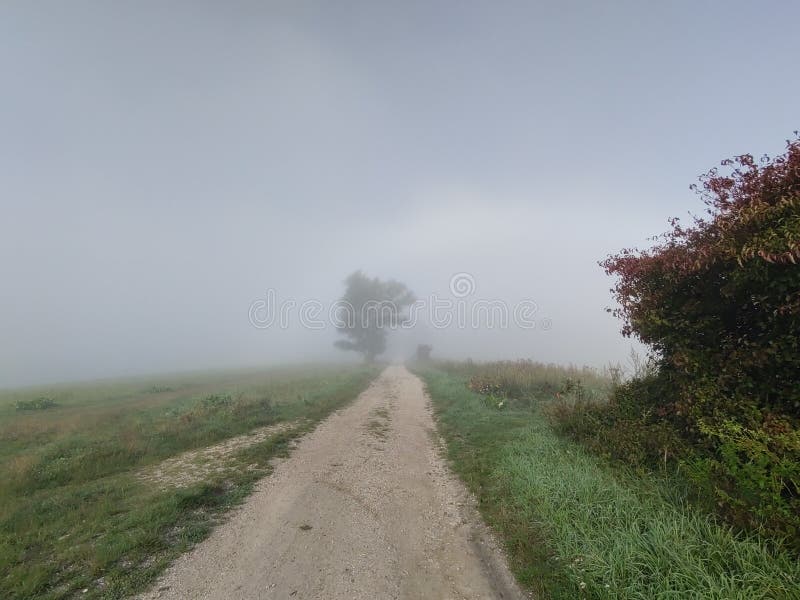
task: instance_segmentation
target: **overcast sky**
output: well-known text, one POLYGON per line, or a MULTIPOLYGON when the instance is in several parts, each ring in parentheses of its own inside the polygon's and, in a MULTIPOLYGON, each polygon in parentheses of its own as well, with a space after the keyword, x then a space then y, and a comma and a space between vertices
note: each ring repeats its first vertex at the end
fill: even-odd
POLYGON ((438 356, 533 359, 598 366, 625 358, 631 346, 608 313, 610 282, 596 262, 622 247, 648 245, 647 238, 666 230, 668 217, 701 212, 701 204, 688 188, 698 175, 733 153, 778 154, 799 123, 800 4, 793 2, 467 2, 18 1, 4 0, 0 6, 0 286, 0 387, 48 381, 337 357, 332 328, 254 328, 247 315, 252 302, 275 290, 279 300, 332 302, 343 292, 342 279, 356 269, 406 282, 420 298, 448 297, 451 275, 468 272, 476 284, 470 300, 535 301, 537 328, 420 328, 395 335, 390 359, 428 340, 438 356))

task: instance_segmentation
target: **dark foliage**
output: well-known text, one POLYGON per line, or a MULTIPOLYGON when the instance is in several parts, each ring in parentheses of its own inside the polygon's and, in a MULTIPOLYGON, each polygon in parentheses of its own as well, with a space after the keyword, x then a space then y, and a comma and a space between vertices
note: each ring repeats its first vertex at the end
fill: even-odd
POLYGON ((623 334, 636 336, 653 349, 658 368, 657 374, 619 386, 608 405, 564 407, 556 415, 563 430, 603 454, 649 468, 675 460, 706 498, 710 498, 728 520, 745 528, 762 528, 800 549, 800 291, 800 140, 788 141, 786 154, 773 159, 744 155, 722 162, 724 174, 715 168, 701 178, 697 189, 708 207, 708 215, 685 227, 675 220, 656 246, 646 251, 625 250, 601 263, 608 274, 618 277, 613 292, 620 306, 613 312, 623 320, 623 334))

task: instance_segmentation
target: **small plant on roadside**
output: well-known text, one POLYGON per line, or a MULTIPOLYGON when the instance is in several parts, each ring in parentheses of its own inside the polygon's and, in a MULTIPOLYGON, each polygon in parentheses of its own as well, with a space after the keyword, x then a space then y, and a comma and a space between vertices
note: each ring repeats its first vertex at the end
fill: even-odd
POLYGON ((497 410, 501 410, 507 406, 506 399, 502 396, 493 394, 483 395, 482 398, 483 402, 486 407, 497 410))
POLYGON ((468 387, 473 391, 480 394, 487 395, 501 394, 504 390, 502 385, 484 376, 475 376, 469 379, 468 387))

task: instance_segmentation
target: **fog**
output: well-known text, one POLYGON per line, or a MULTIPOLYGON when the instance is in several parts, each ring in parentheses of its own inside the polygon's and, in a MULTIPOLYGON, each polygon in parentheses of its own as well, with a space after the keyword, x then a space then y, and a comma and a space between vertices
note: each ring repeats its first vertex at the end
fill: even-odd
POLYGON ((406 357, 419 342, 431 343, 437 357, 520 358, 598 366, 625 360, 633 342, 619 336, 620 323, 607 313, 612 283, 596 262, 624 247, 646 246, 650 237, 665 230, 669 217, 702 213, 702 203, 687 187, 724 157, 743 152, 776 154, 799 123, 797 109, 800 6, 794 3, 398 2, 34 2, 6 0, 0 8, 0 201, 3 229, 0 238, 0 387, 175 370, 356 358, 334 348, 335 328, 302 326, 298 317, 272 327, 253 326, 250 308, 272 290, 278 301, 316 301, 326 307, 344 292, 343 279, 356 269, 406 283, 420 299, 453 298, 452 276, 466 273, 474 286, 467 299, 535 303, 534 327, 436 326, 428 322, 394 333, 387 359, 406 357))

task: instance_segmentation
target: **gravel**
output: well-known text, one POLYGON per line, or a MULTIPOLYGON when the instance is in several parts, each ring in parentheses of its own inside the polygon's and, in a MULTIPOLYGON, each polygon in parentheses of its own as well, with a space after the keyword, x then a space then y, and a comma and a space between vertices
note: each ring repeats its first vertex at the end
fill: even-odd
POLYGON ((494 539, 477 514, 473 500, 442 459, 429 403, 421 381, 402 366, 389 366, 352 405, 334 414, 299 441, 289 457, 277 463, 274 472, 260 482, 250 498, 203 542, 177 560, 141 600, 214 599, 222 600, 274 598, 309 599, 429 599, 525 598, 510 573, 494 539))

